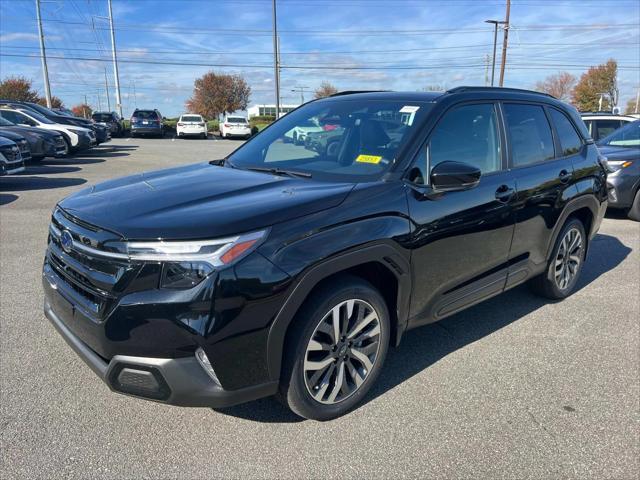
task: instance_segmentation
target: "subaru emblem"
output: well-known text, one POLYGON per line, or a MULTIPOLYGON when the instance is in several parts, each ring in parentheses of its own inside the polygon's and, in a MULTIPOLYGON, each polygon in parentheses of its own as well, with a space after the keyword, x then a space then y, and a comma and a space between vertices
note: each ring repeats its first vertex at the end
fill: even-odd
POLYGON ((64 230, 61 234, 60 241, 62 247, 64 251, 68 253, 71 251, 73 244, 73 238, 71 234, 68 230, 64 230))

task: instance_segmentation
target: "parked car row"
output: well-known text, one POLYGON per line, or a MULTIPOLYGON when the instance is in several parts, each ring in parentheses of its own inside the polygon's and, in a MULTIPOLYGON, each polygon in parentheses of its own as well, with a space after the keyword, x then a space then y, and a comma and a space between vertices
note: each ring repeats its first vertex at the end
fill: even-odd
POLYGON ((110 129, 93 121, 58 112, 34 103, 0 99, 0 137, 3 141, 3 150, 1 160, 2 175, 17 173, 24 166, 24 162, 41 160, 46 157, 61 157, 74 153, 84 151, 99 144, 110 141, 111 137, 110 129), (18 155, 12 155, 14 145, 18 150, 18 155), (20 162, 22 166, 16 167, 20 162))

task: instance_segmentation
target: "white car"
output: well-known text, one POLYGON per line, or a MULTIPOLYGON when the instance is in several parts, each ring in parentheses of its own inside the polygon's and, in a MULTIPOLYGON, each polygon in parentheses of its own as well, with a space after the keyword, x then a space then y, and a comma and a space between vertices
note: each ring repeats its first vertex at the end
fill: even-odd
POLYGON ((594 113, 581 113, 581 117, 585 124, 594 141, 598 141, 619 128, 636 119, 631 116, 618 114, 614 114, 606 112, 596 112, 594 113))
POLYGON ((0 108, 0 116, 13 123, 20 126, 35 127, 58 132, 62 134, 67 145, 68 151, 78 151, 86 149, 96 145, 96 136, 93 130, 82 127, 56 123, 34 111, 26 109, 3 108, 0 108))
POLYGON ((285 133, 284 137, 286 141, 290 141, 297 145, 301 145, 305 143, 305 139, 309 133, 323 132, 324 131, 323 127, 319 124, 315 118, 312 118, 304 122, 302 122, 291 130, 285 133))
POLYGON ((207 138, 207 124, 201 115, 195 114, 182 114, 178 120, 176 128, 177 135, 178 137, 187 136, 198 136, 202 138, 207 138))
POLYGON ((2 137, 0 137, 0 176, 10 175, 24 171, 25 168, 23 159, 19 148, 13 141, 2 137))
POLYGON ((251 135, 251 127, 246 117, 238 116, 231 116, 225 115, 225 116, 219 127, 221 138, 240 137, 249 138, 251 135))

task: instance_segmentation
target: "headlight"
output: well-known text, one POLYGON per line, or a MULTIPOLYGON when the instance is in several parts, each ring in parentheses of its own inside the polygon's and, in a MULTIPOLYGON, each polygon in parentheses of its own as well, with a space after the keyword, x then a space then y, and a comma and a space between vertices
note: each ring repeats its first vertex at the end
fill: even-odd
POLYGON ((617 172, 618 171, 624 168, 626 168, 632 165, 634 163, 631 161, 618 161, 606 160, 605 163, 607 170, 611 173, 617 172))

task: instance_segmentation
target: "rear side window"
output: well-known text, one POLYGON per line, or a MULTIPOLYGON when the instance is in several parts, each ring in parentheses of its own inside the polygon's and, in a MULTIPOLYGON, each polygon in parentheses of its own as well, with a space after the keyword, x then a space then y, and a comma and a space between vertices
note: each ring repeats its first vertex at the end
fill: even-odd
POLYGON ((555 158, 555 154, 551 129, 543 108, 537 105, 513 104, 505 104, 504 109, 506 122, 510 140, 512 157, 512 166, 517 167, 536 163, 555 158))
POLYGON ((159 118, 158 114, 154 111, 150 111, 140 110, 134 113, 134 117, 141 119, 151 119, 155 120, 159 118))
POLYGON ((608 135, 619 128, 620 128, 622 122, 619 120, 606 120, 594 120, 591 134, 594 138, 596 140, 600 139, 608 135))
POLYGON ((563 156, 568 156, 578 153, 581 149, 582 145, 582 141, 579 135, 570 121, 565 115, 556 109, 549 108, 551 118, 555 126, 560 142, 563 156))

